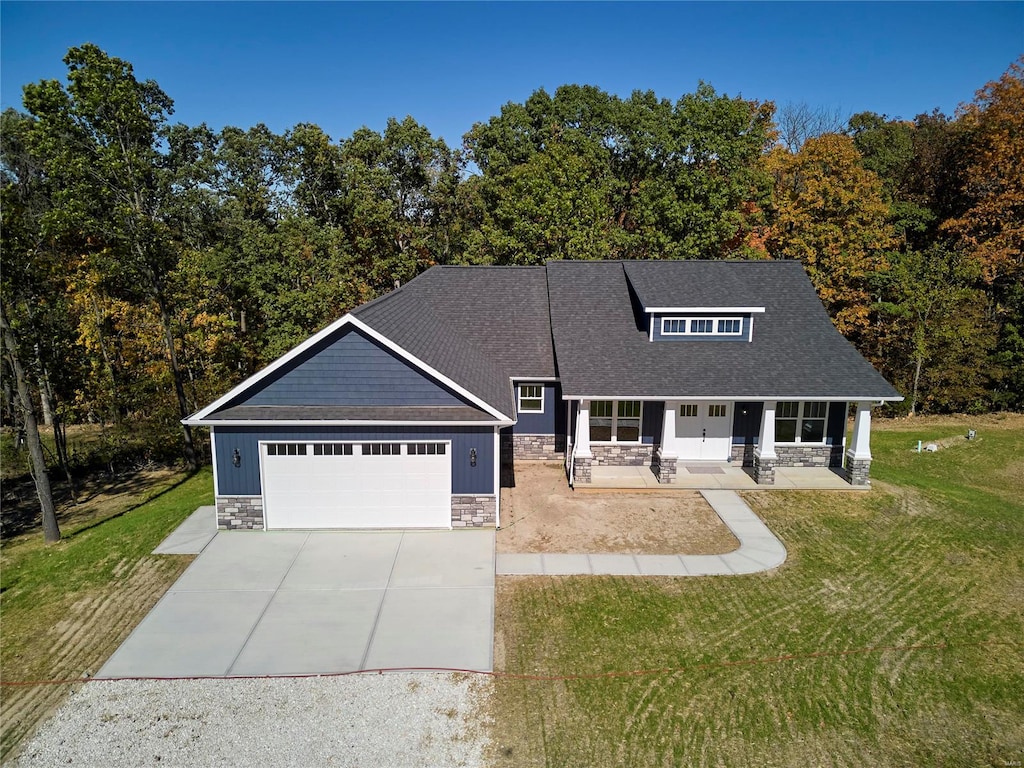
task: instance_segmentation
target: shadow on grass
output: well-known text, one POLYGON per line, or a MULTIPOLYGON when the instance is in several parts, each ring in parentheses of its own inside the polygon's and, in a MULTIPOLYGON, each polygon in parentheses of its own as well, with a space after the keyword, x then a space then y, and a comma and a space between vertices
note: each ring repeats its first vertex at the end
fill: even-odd
MULTIPOLYGON (((146 498, 131 506, 118 512, 103 518, 95 520, 62 536, 62 540, 71 540, 85 532, 98 528, 108 522, 122 517, 140 508, 165 496, 193 478, 201 472, 201 468, 189 472, 167 487, 155 494, 146 498)), ((117 485, 131 485, 124 483, 120 483, 117 485)))

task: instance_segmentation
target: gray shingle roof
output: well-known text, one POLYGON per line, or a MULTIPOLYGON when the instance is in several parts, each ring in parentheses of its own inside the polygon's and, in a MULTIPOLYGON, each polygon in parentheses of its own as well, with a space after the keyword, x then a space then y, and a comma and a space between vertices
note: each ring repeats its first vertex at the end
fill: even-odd
POLYGON ((552 329, 563 394, 572 397, 730 397, 800 399, 835 397, 854 399, 897 398, 898 394, 833 326, 800 264, 792 261, 722 262, 550 262, 547 267, 552 329), (648 306, 764 306, 766 313, 754 315, 753 341, 650 342, 644 314, 631 303, 630 278, 638 298, 648 306))
POLYGON ((353 315, 450 379, 511 417, 515 413, 510 377, 553 377, 555 373, 547 297, 546 273, 544 267, 433 267, 403 287, 353 311, 353 315))
MULTIPOLYGON (((514 418, 515 404, 510 378, 559 378, 565 397, 619 398, 892 399, 900 396, 832 325, 800 263, 789 261, 726 262, 690 261, 642 262, 599 262, 550 262, 544 267, 433 267, 403 287, 353 310, 353 316, 500 413, 514 418), (765 313, 754 314, 753 341, 649 341, 645 307, 765 307, 765 313)), ((221 409, 209 419, 291 419, 472 420, 493 418, 475 407, 453 408, 440 415, 435 408, 322 408, 303 406, 270 409, 247 406, 221 409)))

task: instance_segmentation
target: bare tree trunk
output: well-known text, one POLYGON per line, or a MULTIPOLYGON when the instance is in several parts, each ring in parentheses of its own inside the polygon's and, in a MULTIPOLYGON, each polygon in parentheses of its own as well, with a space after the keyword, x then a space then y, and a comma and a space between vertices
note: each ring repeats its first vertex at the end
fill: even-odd
POLYGON ((76 505, 79 503, 77 496, 77 488, 71 470, 67 442, 66 425, 59 413, 55 412, 53 423, 53 434, 56 452, 67 481, 72 502, 76 505))
POLYGON ((2 331, 4 344, 7 348, 9 364, 14 374, 33 468, 33 477, 41 507, 44 540, 48 543, 60 541, 60 532, 55 510, 37 422, 33 410, 31 396, 24 370, 20 362, 18 346, 7 320, 5 313, 0 313, 0 327, 2 331))
MULTIPOLYGON (((166 347, 176 395, 178 401, 179 413, 182 419, 186 418, 189 414, 187 400, 185 393, 182 374, 177 356, 170 313, 162 297, 158 302, 166 347)), ((184 440, 184 450, 186 461, 190 470, 198 469, 198 464, 191 427, 183 424, 184 440)))
POLYGON ((916 359, 914 376, 913 379, 910 413, 911 416, 916 415, 919 381, 922 369, 923 361, 923 357, 919 354, 916 359))

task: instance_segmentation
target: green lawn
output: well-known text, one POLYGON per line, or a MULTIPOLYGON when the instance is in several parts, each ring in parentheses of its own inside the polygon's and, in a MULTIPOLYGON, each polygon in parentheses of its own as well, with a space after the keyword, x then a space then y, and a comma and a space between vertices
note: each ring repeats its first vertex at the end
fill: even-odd
MULTIPOLYGON (((151 552, 167 534, 199 506, 212 503, 212 472, 207 468, 191 476, 183 474, 167 478, 162 485, 149 488, 146 502, 118 507, 115 500, 104 511, 104 517, 77 527, 67 526, 59 543, 47 547, 38 531, 6 541, 0 553, 0 611, 0 666, 3 682, 78 678, 90 669, 94 673, 193 558, 186 556, 152 556, 151 552)), ((35 724, 66 692, 66 686, 4 687, 0 756, 2 760, 35 724)))
POLYGON ((565 675, 667 669, 676 671, 596 679, 549 681, 498 679, 495 686, 493 759, 496 766, 905 766, 1020 765, 1024 749, 1024 418, 983 417, 876 424, 873 439, 875 489, 870 492, 751 492, 744 497, 784 541, 791 555, 776 572, 752 576, 687 579, 587 578, 499 579, 496 622, 499 669, 518 674, 565 675), (944 448, 933 455, 913 452, 917 440, 944 440, 944 448), (958 439, 971 425, 980 431, 977 442, 958 439))

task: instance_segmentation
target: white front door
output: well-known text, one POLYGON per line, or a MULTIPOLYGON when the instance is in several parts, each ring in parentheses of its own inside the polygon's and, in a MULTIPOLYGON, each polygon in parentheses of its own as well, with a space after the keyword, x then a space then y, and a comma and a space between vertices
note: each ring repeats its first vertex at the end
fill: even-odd
POLYGON ((669 450, 677 455, 680 461, 726 461, 730 455, 732 426, 732 404, 726 401, 716 402, 702 401, 675 403, 675 435, 674 447, 668 446, 669 450))

